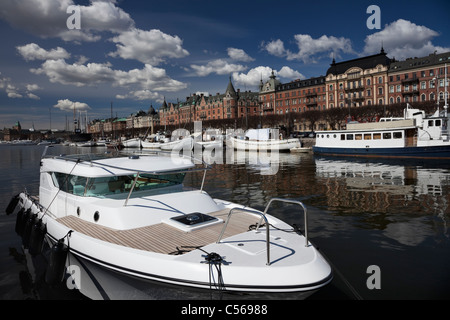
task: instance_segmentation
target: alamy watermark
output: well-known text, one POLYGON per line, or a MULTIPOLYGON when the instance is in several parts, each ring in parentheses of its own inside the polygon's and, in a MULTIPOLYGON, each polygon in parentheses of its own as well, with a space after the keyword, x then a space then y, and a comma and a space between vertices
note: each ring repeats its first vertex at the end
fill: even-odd
POLYGON ((77 30, 81 29, 81 13, 80 6, 76 5, 71 5, 67 7, 66 12, 66 13, 71 14, 66 21, 66 25, 69 30, 77 29, 77 30))
POLYGON ((366 273, 371 274, 368 278, 366 282, 367 288, 371 290, 376 289, 381 289, 381 270, 379 266, 375 265, 370 265, 367 269, 366 273))
POLYGON ((371 14, 368 18, 366 22, 366 24, 367 28, 371 30, 374 29, 381 29, 381 10, 379 6, 375 5, 371 5, 367 8, 366 12, 367 14, 371 14))

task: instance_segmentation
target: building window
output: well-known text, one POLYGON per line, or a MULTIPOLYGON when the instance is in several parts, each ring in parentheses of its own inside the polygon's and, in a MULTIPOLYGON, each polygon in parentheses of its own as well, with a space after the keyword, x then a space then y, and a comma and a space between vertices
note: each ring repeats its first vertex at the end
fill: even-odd
POLYGON ((421 84, 421 89, 426 89, 426 81, 422 81, 421 84))

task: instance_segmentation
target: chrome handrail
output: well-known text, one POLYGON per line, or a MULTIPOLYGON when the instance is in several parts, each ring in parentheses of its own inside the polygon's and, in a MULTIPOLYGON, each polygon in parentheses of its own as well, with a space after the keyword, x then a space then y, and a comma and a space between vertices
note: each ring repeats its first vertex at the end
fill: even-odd
POLYGON ((270 263, 270 240, 269 242, 270 237, 269 226, 268 221, 264 214, 260 212, 252 210, 250 210, 242 208, 232 208, 228 214, 228 216, 224 226, 219 236, 219 238, 216 243, 219 244, 221 240, 227 226, 232 214, 236 211, 246 212, 249 213, 256 214, 261 216, 261 222, 264 218, 267 227, 266 228, 266 243, 267 259, 267 263, 266 263, 269 267, 270 263))
MULTIPOLYGON (((277 201, 294 204, 298 204, 299 205, 303 208, 304 214, 305 234, 305 247, 308 247, 308 227, 307 210, 303 203, 301 201, 289 199, 277 198, 271 198, 264 211, 263 215, 265 216, 272 202, 277 201)), ((258 229, 261 223, 262 219, 258 222, 257 228, 255 229, 258 229)))

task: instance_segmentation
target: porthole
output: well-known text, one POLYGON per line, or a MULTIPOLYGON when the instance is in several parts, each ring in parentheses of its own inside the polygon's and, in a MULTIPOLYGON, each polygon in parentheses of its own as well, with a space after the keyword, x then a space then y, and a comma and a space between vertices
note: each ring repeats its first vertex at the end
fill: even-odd
POLYGON ((77 207, 77 215, 80 216, 81 211, 80 207, 77 207))
POLYGON ((99 219, 99 213, 97 210, 94 214, 94 220, 96 223, 99 219))

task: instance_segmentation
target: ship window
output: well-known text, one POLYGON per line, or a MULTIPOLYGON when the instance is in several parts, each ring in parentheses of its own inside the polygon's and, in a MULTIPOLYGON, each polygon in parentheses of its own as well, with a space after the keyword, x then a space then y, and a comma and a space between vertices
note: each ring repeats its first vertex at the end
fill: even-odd
POLYGON ((391 132, 386 132, 384 133, 383 134, 383 139, 391 139, 392 137, 392 136, 391 132))
POLYGON ((430 127, 434 126, 434 121, 433 120, 429 120, 428 122, 428 126, 430 127))
POLYGON ((437 120, 435 120, 435 126, 439 126, 440 128, 441 124, 441 120, 439 119, 437 120))
POLYGON ((345 140, 345 134, 341 134, 341 140, 345 140))
POLYGON ((372 139, 371 134, 364 134, 364 140, 371 140, 372 139))
POLYGON ((381 133, 374 133, 373 135, 373 139, 376 140, 380 140, 381 138, 381 133))
MULTIPOLYGON (((52 173, 52 178, 54 185, 62 191, 79 196, 91 196, 95 197, 121 193, 128 193, 131 189, 135 179, 135 175, 104 177, 90 178, 65 174, 63 173, 52 173)), ((176 185, 180 185, 184 179, 185 173, 173 173, 169 174, 158 175, 144 174, 140 174, 136 181, 134 189, 135 191, 156 189, 176 185)))
POLYGON ((402 132, 393 132, 393 138, 396 139, 401 139, 402 137, 402 132))
POLYGON ((362 134, 355 134, 355 140, 362 140, 362 134))
POLYGON ((347 134, 346 138, 348 139, 346 140, 353 140, 353 134, 347 134))

